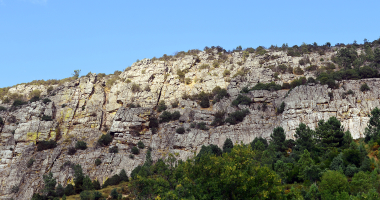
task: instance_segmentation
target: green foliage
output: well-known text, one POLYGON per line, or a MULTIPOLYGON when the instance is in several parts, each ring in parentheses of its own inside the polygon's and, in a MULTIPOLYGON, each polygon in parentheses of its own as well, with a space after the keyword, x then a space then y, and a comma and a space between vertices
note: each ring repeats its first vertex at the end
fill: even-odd
POLYGON ((32 166, 35 161, 35 159, 34 158, 30 158, 28 162, 27 163, 27 168, 33 167, 32 166))
POLYGON ((224 143, 223 146, 223 153, 230 153, 233 148, 234 145, 233 144, 232 140, 229 138, 227 138, 224 143))
POLYGON ((101 136, 98 140, 98 144, 100 145, 107 146, 111 143, 113 139, 111 135, 108 133, 106 134, 101 136))
POLYGON ((214 116, 214 119, 212 123, 210 124, 213 126, 219 126, 224 124, 224 120, 225 112, 223 111, 217 111, 214 116))
POLYGON ((180 134, 184 134, 185 132, 185 131, 184 127, 181 127, 176 129, 176 133, 180 134))
POLYGON ((322 120, 318 122, 318 127, 316 130, 316 135, 317 137, 320 141, 320 148, 324 148, 340 147, 343 145, 343 141, 344 135, 343 128, 341 125, 340 121, 335 117, 330 117, 328 121, 326 121, 322 120))
POLYGON ((157 112, 161 112, 167 109, 167 105, 166 107, 165 102, 164 100, 161 100, 158 104, 157 112))
POLYGON ((103 185, 102 188, 105 188, 110 185, 117 185, 122 181, 119 175, 117 174, 114 175, 106 180, 103 185))
POLYGON ((66 185, 64 192, 65 195, 68 196, 76 194, 75 193, 74 186, 71 184, 67 184, 69 185, 66 185))
POLYGON ((179 69, 177 71, 178 78, 182 84, 183 83, 184 83, 185 76, 186 72, 184 69, 183 71, 179 69))
POLYGON ((43 175, 44 184, 44 188, 43 191, 44 195, 48 197, 51 196, 55 196, 55 190, 56 180, 53 176, 52 171, 51 173, 50 171, 48 175, 43 175))
POLYGON ((70 155, 74 155, 76 152, 77 151, 76 148, 72 147, 69 147, 68 150, 68 154, 70 155))
POLYGON ((95 160, 95 165, 98 166, 103 162, 98 158, 95 160))
POLYGON ((43 99, 43 103, 45 104, 49 102, 50 102, 52 101, 48 98, 44 98, 46 99, 43 99))
POLYGON ((341 66, 345 68, 351 68, 352 64, 358 57, 358 55, 355 49, 353 48, 342 48, 338 51, 337 55, 333 61, 337 63, 341 66))
POLYGON ((160 116, 160 123, 163 123, 168 122, 173 120, 177 120, 179 119, 181 115, 180 115, 179 111, 174 111, 176 112, 171 113, 167 111, 164 111, 160 116))
POLYGON ((20 99, 16 99, 16 101, 15 99, 12 105, 12 106, 16 107, 21 106, 26 104, 28 103, 20 99))
POLYGON ((370 91, 370 90, 369 86, 365 83, 361 85, 360 89, 362 92, 369 91, 370 91))
POLYGON ((2 117, 0 117, 0 126, 3 126, 4 124, 4 119, 3 121, 2 117))
POLYGON ((91 180, 87 174, 83 179, 83 190, 93 190, 94 188, 91 180))
POLYGON ((84 176, 82 168, 80 164, 76 164, 78 165, 74 165, 72 168, 74 171, 74 180, 75 188, 74 188, 76 193, 80 193, 83 189, 83 182, 84 176))
POLYGON ((281 86, 275 83, 276 82, 272 82, 270 83, 265 84, 263 83, 258 83, 253 87, 249 90, 265 90, 274 91, 281 90, 281 86))
POLYGON ((273 131, 271 135, 270 136, 271 138, 270 142, 272 146, 273 146, 276 151, 284 152, 287 148, 285 144, 285 142, 286 136, 283 128, 281 127, 276 127, 273 131))
POLYGON ((257 137, 250 143, 252 150, 256 150, 263 151, 267 148, 268 148, 268 144, 267 140, 261 137, 257 137))
POLYGON ((350 183, 350 190, 353 195, 356 195, 360 193, 368 193, 371 189, 375 188, 379 185, 377 182, 378 178, 376 174, 371 173, 371 174, 360 171, 354 175, 351 182, 350 183))
POLYGON ((207 127, 205 122, 200 122, 197 124, 197 128, 201 130, 209 130, 208 127, 207 127))
POLYGON ((253 101, 250 98, 244 95, 239 94, 237 98, 236 99, 232 101, 231 105, 234 106, 238 106, 240 104, 244 105, 248 105, 253 101))
POLYGON ((122 169, 119 174, 120 180, 123 181, 128 182, 129 180, 128 176, 127 175, 125 170, 123 169, 122 169))
POLYGON ((309 127, 302 123, 301 123, 297 129, 296 127, 296 132, 294 135, 295 139, 296 137, 295 144, 295 149, 302 152, 307 149, 310 153, 311 152, 314 150, 316 141, 314 140, 315 134, 315 132, 309 128, 309 127))
POLYGON ((110 196, 111 196, 112 199, 117 199, 118 197, 118 193, 115 187, 111 192, 110 196))
POLYGON ((285 108, 285 104, 283 101, 280 106, 280 107, 277 108, 277 114, 282 114, 285 108))
POLYGON ((131 89, 133 93, 140 92, 141 90, 140 85, 135 83, 133 83, 131 87, 131 89))
POLYGON ((172 108, 177 108, 179 104, 179 101, 177 100, 175 101, 171 104, 172 106, 172 108))
POLYGON ((225 69, 223 73, 223 77, 226 77, 230 75, 231 74, 230 70, 226 69, 225 69))
POLYGON ((98 180, 93 180, 92 184, 94 189, 97 190, 101 189, 101 188, 100 184, 98 180))
POLYGON ((299 66, 294 69, 294 74, 299 75, 303 75, 304 73, 304 72, 299 66))
POLYGON ((110 148, 109 149, 109 153, 118 153, 118 146, 114 146, 110 148))
POLYGON ((340 193, 345 192, 349 192, 349 185, 347 179, 344 175, 337 171, 333 171, 329 170, 327 172, 323 173, 319 186, 320 192, 321 190, 322 199, 334 199, 333 197, 334 193, 338 192, 340 193))
POLYGON ((135 145, 133 148, 132 146, 131 153, 137 155, 139 154, 139 150, 135 145))
POLYGON ((212 94, 214 97, 214 103, 217 102, 218 102, 225 97, 228 97, 229 96, 226 89, 223 89, 218 86, 217 86, 212 90, 212 94))
POLYGON ((81 70, 74 70, 74 73, 72 74, 74 78, 78 78, 80 74, 81 70))
POLYGON ((59 183, 57 187, 56 186, 56 191, 55 191, 57 196, 60 197, 62 197, 64 194, 64 190, 63 186, 59 183))
POLYGON ((57 142, 53 140, 48 140, 50 141, 42 141, 38 142, 37 146, 37 150, 40 151, 46 150, 48 149, 52 149, 56 147, 57 146, 57 142))
POLYGON ((0 111, 7 111, 7 108, 6 108, 2 106, 0 106, 0 111))
POLYGON ((42 121, 52 121, 52 117, 47 115, 43 115, 42 117, 42 121))
POLYGON ((137 144, 138 148, 143 149, 145 146, 143 142, 141 141, 140 140, 137 144))
POLYGON ((243 121, 246 115, 248 115, 250 113, 248 109, 243 109, 245 110, 240 110, 239 112, 239 110, 229 114, 225 121, 227 123, 231 123, 229 124, 234 125, 236 124, 243 121))
POLYGON ((80 149, 83 150, 87 149, 87 143, 83 141, 77 141, 77 142, 75 146, 76 149, 80 149))

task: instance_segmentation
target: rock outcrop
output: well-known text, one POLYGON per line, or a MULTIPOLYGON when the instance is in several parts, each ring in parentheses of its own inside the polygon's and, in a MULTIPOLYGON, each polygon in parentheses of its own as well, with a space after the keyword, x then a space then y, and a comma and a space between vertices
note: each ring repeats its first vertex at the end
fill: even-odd
MULTIPOLYGON (((120 74, 112 77, 100 77, 93 73, 64 84, 53 86, 54 90, 48 93, 47 86, 39 85, 19 85, 10 89, 10 92, 26 96, 35 89, 41 90, 44 97, 48 98, 52 101, 45 103, 41 100, 12 109, 9 104, 0 104, 10 110, 0 112, 0 117, 6 122, 0 129, 0 199, 30 199, 34 192, 40 191, 43 187, 43 175, 51 171, 58 182, 65 186, 73 181, 73 170, 68 166, 72 163, 81 165, 85 174, 89 175, 91 179, 97 179, 102 183, 109 177, 124 169, 129 173, 145 160, 145 154, 148 148, 152 149, 153 160, 167 157, 170 153, 183 160, 193 156, 199 151, 202 145, 215 144, 221 147, 226 139, 230 138, 234 143, 249 143, 256 137, 268 138, 275 127, 282 126, 285 130, 288 138, 294 138, 295 130, 301 122, 315 129, 319 120, 325 120, 335 115, 342 123, 345 130, 350 130, 354 139, 362 137, 369 119, 368 115, 372 109, 379 106, 380 94, 376 88, 380 88, 380 79, 369 79, 341 81, 339 89, 331 90, 326 85, 312 84, 299 86, 291 90, 268 91, 264 90, 255 90, 245 94, 254 102, 249 105, 231 106, 232 101, 238 96, 243 87, 274 81, 280 83, 289 82, 300 76, 287 73, 276 75, 270 67, 284 64, 298 68, 298 61, 303 57, 291 57, 282 52, 269 52, 262 56, 254 54, 244 57, 241 51, 228 55, 226 60, 220 61, 218 65, 212 64, 224 54, 202 52, 195 55, 188 55, 168 61, 145 59, 135 63, 120 74), (217 86, 226 89, 229 96, 222 99, 208 108, 201 108, 197 101, 184 97, 211 91, 217 86), (251 112, 241 123, 234 125, 227 124, 216 127, 210 126, 217 111, 224 111, 228 114, 240 109, 247 109, 251 112), (152 119, 160 115, 155 108, 163 99, 166 103, 170 112, 178 111, 181 115, 180 119, 160 124, 158 128, 153 130, 150 126, 152 119), (36 144, 49 139, 57 141, 57 148, 37 152, 36 144), (73 156, 67 153, 68 148, 75 146, 75 142, 84 140, 89 147, 85 150, 78 150, 73 156), (107 148, 96 143, 101 135, 109 132, 113 137, 113 141, 107 148), (146 145, 133 159, 130 155, 132 147, 136 146, 140 140, 146 145), (194 123, 205 122, 210 130, 192 129, 194 123), (276 108, 285 101, 285 111, 281 114, 276 114, 276 108), (359 86, 365 82, 373 90, 361 92, 359 86), (187 85, 177 74, 178 69, 184 72, 187 85), (118 146, 119 153, 108 153, 111 146, 118 146), (184 127, 187 131, 183 134, 175 133, 178 127, 184 127), (19 190, 16 194, 11 192, 13 186, 19 186, 19 190), (115 83, 110 86, 107 81, 111 78, 115 78, 115 83), (98 167, 94 164, 97 158, 103 162, 98 167), (28 168, 27 164, 32 159, 36 161, 28 168), (261 62, 271 55, 275 59, 261 62), (178 107, 173 108, 171 104, 178 101, 178 107), (353 94, 346 95, 347 90, 352 90, 353 94), (45 115, 51 117, 51 121, 44 119, 45 115)), ((337 52, 329 52, 325 55, 311 54, 314 64, 321 65, 325 64, 324 60, 328 60, 337 52)), ((306 73, 305 77, 313 77, 313 73, 306 73)))

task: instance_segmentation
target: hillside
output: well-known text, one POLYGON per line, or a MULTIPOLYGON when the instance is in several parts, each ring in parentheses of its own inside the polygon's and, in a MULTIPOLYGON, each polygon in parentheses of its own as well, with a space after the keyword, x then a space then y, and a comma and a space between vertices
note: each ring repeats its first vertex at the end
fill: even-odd
POLYGON ((74 174, 71 164, 79 164, 92 181, 97 179, 102 185, 110 177, 124 169, 129 177, 133 169, 146 162, 146 151, 151 150, 151 157, 154 162, 161 158, 166 159, 173 154, 177 160, 185 160, 192 157, 200 151, 202 147, 213 144, 221 148, 228 137, 235 144, 248 144, 258 137, 268 139, 275 128, 280 126, 284 129, 287 139, 295 139, 296 130, 302 122, 315 131, 319 121, 335 117, 341 122, 344 131, 349 130, 354 139, 364 138, 371 111, 376 107, 380 107, 379 95, 380 77, 377 70, 380 65, 379 39, 363 45, 353 44, 349 45, 339 44, 332 47, 328 43, 322 46, 305 44, 292 47, 250 48, 244 49, 238 48, 231 52, 219 47, 206 48, 202 51, 198 50, 179 52, 174 56, 165 55, 160 58, 145 59, 136 62, 122 72, 117 71, 110 75, 90 73, 83 77, 76 76, 63 80, 38 81, 0 89, 0 116, 3 122, 0 127, 1 138, 0 143, 0 198, 31 199, 33 194, 41 191, 44 186, 43 176, 50 172, 63 187, 73 182, 74 174), (79 148, 73 153, 73 149, 79 140, 87 143, 87 148, 79 148), (100 137, 108 134, 112 137, 110 142, 97 143, 100 137), (140 141, 140 153, 132 152, 140 141), (102 162, 98 165, 94 165, 97 158, 102 162), (17 191, 13 190, 14 186, 18 187, 17 191))

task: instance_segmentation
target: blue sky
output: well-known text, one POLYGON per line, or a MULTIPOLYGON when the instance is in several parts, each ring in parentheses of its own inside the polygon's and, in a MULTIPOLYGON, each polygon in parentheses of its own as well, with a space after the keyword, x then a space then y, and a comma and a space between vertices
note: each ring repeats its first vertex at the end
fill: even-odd
POLYGON ((380 1, 339 1, 300 1, 296 0, 260 1, 139 1, 117 0, 108 1, 92 0, 0 0, 0 88, 34 80, 60 79, 68 77, 77 69, 81 69, 81 76, 90 72, 110 74, 117 70, 122 71, 138 59, 160 57, 164 54, 172 54, 177 51, 193 49, 202 49, 206 46, 221 46, 227 49, 233 49, 240 45, 244 48, 251 47, 289 44, 290 46, 316 42, 321 45, 327 42, 336 43, 352 43, 355 39, 361 44, 366 37, 370 42, 380 37, 379 14, 380 1))

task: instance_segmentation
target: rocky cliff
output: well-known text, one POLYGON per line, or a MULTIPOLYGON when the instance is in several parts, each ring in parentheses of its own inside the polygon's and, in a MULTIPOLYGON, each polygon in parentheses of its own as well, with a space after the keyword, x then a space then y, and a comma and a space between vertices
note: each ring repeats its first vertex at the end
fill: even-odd
MULTIPOLYGON (((231 138, 234 143, 249 143, 256 137, 268 138, 274 127, 283 126, 288 138, 293 138, 296 128, 302 122, 315 129, 318 120, 325 120, 334 115, 342 122, 345 130, 349 130, 355 139, 362 137, 369 118, 368 115, 373 108, 379 106, 379 94, 380 79, 369 79, 341 81, 339 89, 329 89, 327 85, 313 84, 301 85, 289 91, 285 89, 276 91, 260 90, 249 91, 246 95, 254 102, 248 105, 231 106, 231 102, 239 95, 242 88, 247 86, 251 87, 259 83, 268 83, 273 81, 281 85, 302 76, 315 78, 314 73, 308 72, 301 75, 290 73, 275 73, 274 67, 284 64, 296 68, 303 57, 292 57, 281 51, 270 51, 263 55, 253 53, 245 54, 241 51, 228 54, 216 50, 204 51, 165 60, 145 59, 135 63, 120 74, 102 77, 93 73, 60 85, 53 85, 53 90, 48 92, 48 86, 40 85, 19 85, 11 88, 8 93, 16 93, 27 97, 31 91, 39 89, 45 98, 49 98, 52 102, 37 101, 11 109, 11 105, 0 102, 0 105, 8 109, 0 112, 0 117, 6 122, 0 128, 0 199, 30 199, 34 192, 40 191, 43 187, 43 175, 51 171, 58 181, 64 186, 73 181, 73 170, 65 165, 68 161, 82 166, 84 173, 89 175, 91 179, 98 179, 101 183, 124 168, 129 173, 137 166, 143 163, 147 149, 151 147, 153 160, 166 157, 171 153, 178 159, 184 160, 194 155, 202 145, 215 144, 221 147, 226 138, 231 138), (211 92, 217 86, 226 89, 229 96, 224 98, 207 108, 201 108, 198 102, 187 97, 203 92, 211 92), (251 112, 242 122, 235 125, 226 124, 215 127, 210 125, 218 111, 224 111, 228 114, 240 109, 247 109, 251 112), (180 119, 165 123, 161 123, 156 131, 149 128, 150 118, 159 117, 157 106, 164 99, 170 112, 179 111, 181 115, 180 119), (58 144, 56 148, 37 152, 36 144, 48 139, 56 140, 58 144), (108 131, 113 137, 111 145, 106 147, 97 145, 97 140, 108 131), (68 155, 67 150, 81 140, 88 144, 87 150, 79 150, 73 155, 68 155), (133 158, 129 157, 132 149, 140 140, 145 144, 145 148, 133 158), (194 122, 205 122, 209 130, 196 129, 190 125, 194 122), (277 114, 276 109, 284 101, 286 106, 283 114, 277 114), (364 92, 359 91, 361 83, 367 83, 371 90, 364 92), (120 153, 108 153, 111 146, 117 146, 120 153), (175 133, 178 127, 184 127, 186 131, 182 134, 175 133), (26 167, 30 158, 35 160, 31 167, 26 167), (18 192, 12 193, 12 186, 19 186, 18 192), (103 162, 98 167, 94 163, 98 158, 103 162), (52 121, 43 120, 43 116, 51 116, 52 121), (178 101, 178 107, 172 108, 171 103, 178 101), (353 94, 346 95, 348 90, 352 90, 353 94), (179 72, 183 73, 182 77, 178 77, 179 72)), ((327 65, 336 51, 332 50, 324 55, 313 53, 308 55, 312 62, 299 67, 304 69, 312 64, 320 66, 327 65)))

